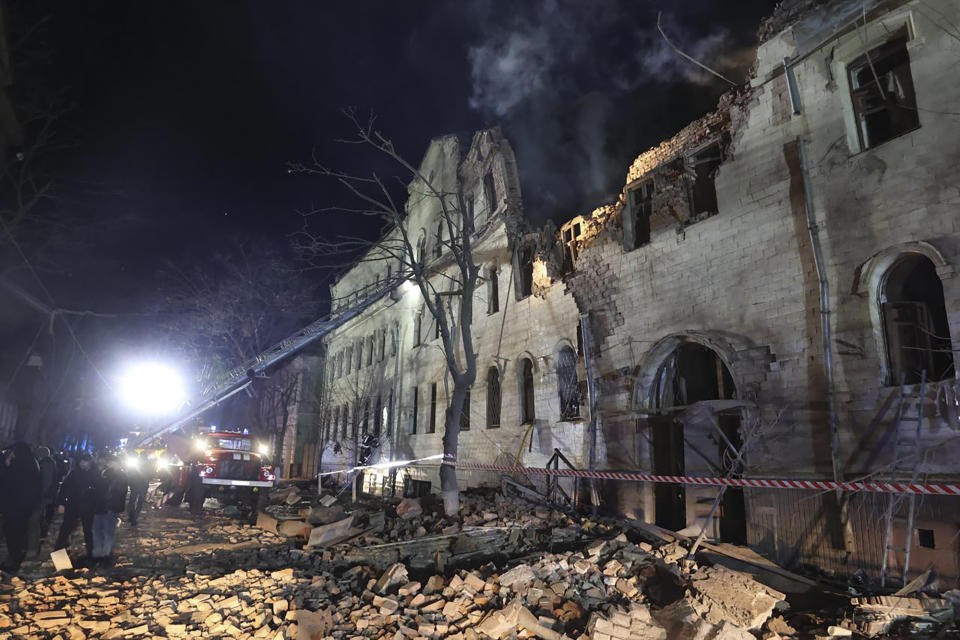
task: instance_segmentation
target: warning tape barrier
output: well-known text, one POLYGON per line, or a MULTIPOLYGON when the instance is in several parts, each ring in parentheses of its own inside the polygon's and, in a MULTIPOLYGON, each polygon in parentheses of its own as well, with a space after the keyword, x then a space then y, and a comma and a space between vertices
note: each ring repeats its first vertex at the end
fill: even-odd
POLYGON ((512 473, 609 480, 652 482, 693 485, 723 486, 774 489, 798 489, 830 491, 865 492, 895 494, 914 494, 960 496, 960 485, 943 483, 918 483, 812 480, 770 479, 660 475, 638 472, 562 469, 444 461, 442 464, 455 466, 459 470, 498 471, 512 473))

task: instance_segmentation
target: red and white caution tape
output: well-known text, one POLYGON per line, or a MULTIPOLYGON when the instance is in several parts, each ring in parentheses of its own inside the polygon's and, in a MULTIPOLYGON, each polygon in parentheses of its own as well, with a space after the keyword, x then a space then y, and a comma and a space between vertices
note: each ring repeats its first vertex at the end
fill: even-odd
POLYGON ((847 481, 770 479, 662 475, 634 472, 564 469, 552 469, 546 468, 444 461, 442 464, 451 464, 461 470, 477 470, 593 479, 650 482, 695 485, 724 486, 775 489, 805 489, 809 490, 863 492, 960 496, 960 484, 847 481))

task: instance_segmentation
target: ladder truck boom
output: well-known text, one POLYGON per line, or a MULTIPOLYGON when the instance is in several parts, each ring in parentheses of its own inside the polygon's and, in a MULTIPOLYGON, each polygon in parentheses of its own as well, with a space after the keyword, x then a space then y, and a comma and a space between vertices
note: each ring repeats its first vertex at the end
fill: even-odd
POLYGON ((197 417, 249 386, 255 378, 264 374, 271 366, 296 353, 306 346, 320 339, 355 318, 395 288, 389 285, 376 289, 373 293, 349 308, 330 315, 328 318, 315 321, 267 349, 242 365, 232 369, 201 394, 202 401, 172 422, 140 439, 136 446, 140 447, 165 434, 184 426, 197 417))

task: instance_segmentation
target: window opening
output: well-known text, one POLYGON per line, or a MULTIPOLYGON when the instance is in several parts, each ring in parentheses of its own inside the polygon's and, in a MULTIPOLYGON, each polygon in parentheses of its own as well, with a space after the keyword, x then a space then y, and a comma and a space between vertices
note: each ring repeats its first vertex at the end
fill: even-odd
POLYGON ((530 296, 532 292, 533 272, 533 249, 530 247, 525 247, 519 250, 519 284, 518 291, 520 299, 530 296))
POLYGON ((415 385, 412 390, 412 402, 411 419, 410 434, 416 434, 418 426, 419 400, 419 388, 415 385))
POLYGON ((430 390, 430 409, 428 433, 435 433, 436 431, 437 396, 437 383, 431 383, 430 390))
POLYGON ((691 179, 690 189, 691 217, 697 219, 718 213, 718 204, 715 183, 715 177, 722 160, 720 143, 715 143, 691 156, 688 161, 688 175, 691 179))
POLYGON ((884 325, 891 385, 919 383, 923 370, 930 381, 941 381, 952 377, 954 373, 952 343, 941 281, 932 262, 924 256, 912 255, 900 260, 891 268, 885 280, 881 308, 884 325))
POLYGON ((577 358, 575 352, 569 347, 565 346, 559 351, 556 368, 557 373, 561 420, 572 420, 580 417, 580 406, 581 402, 580 387, 577 375, 577 358))
POLYGON ((535 419, 535 403, 534 386, 533 363, 528 357, 521 360, 521 423, 526 424, 532 423, 535 419))
POLYGON ((496 188, 492 173, 488 172, 483 178, 484 196, 486 201, 488 217, 497 209, 496 194, 496 188))
POLYGON ((486 400, 487 420, 487 429, 500 428, 501 408, 501 389, 499 368, 495 367, 490 367, 487 376, 487 396, 486 400))
POLYGON ((470 430, 470 411, 471 391, 469 387, 466 392, 460 414, 460 431, 466 431, 470 430))
POLYGON ((907 36, 905 26, 897 37, 855 59, 848 67, 852 101, 861 148, 866 149, 883 143, 919 127, 919 121, 914 87, 907 48, 907 36))
POLYGON ((921 529, 917 529, 917 534, 918 546, 923 548, 936 549, 934 529, 921 529))
POLYGON ((497 267, 490 267, 487 272, 487 284, 488 306, 488 314, 493 314, 499 312, 499 301, 498 280, 497 267))
POLYGON ((627 215, 624 219, 624 243, 626 250, 635 249, 650 242, 650 221, 653 211, 654 180, 650 177, 628 191, 627 215))

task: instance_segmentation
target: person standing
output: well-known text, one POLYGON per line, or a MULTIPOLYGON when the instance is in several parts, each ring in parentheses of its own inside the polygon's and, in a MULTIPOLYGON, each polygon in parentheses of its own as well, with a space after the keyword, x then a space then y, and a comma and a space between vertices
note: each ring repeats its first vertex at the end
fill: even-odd
POLYGON ((29 446, 23 442, 16 442, 5 455, 3 462, 0 502, 0 512, 3 518, 3 529, 7 547, 7 559, 1 569, 11 573, 18 571, 27 551, 28 539, 28 528, 31 517, 39 510, 41 499, 41 484, 40 469, 29 446))
POLYGON ((131 526, 137 526, 140 513, 144 505, 149 483, 150 475, 148 471, 148 461, 144 455, 140 453, 133 459, 132 463, 127 466, 127 470, 130 493, 128 502, 127 513, 131 526))
POLYGON ((124 511, 128 490, 128 484, 126 476, 119 461, 113 456, 104 456, 102 465, 103 469, 98 480, 96 495, 96 507, 93 522, 93 548, 91 555, 94 562, 108 562, 112 556, 116 538, 116 531, 121 515, 124 511))
POLYGON ((54 545, 55 550, 67 548, 72 534, 78 523, 82 524, 86 550, 88 555, 93 551, 93 519, 95 508, 96 487, 99 476, 98 470, 91 456, 85 453, 78 456, 75 466, 66 476, 61 486, 58 498, 59 511, 64 515, 57 540, 54 545))
POLYGON ((49 448, 42 446, 37 448, 36 455, 41 477, 41 506, 40 539, 46 539, 56 508, 56 504, 61 478, 57 463, 51 455, 49 448))

